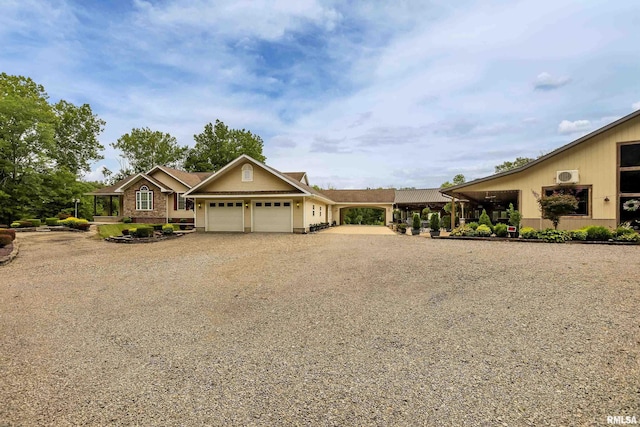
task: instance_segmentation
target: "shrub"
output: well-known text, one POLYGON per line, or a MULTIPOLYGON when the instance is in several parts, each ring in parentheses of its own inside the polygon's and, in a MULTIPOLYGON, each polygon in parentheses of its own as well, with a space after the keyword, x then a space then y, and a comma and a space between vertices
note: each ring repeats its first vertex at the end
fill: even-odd
POLYGON ((80 220, 77 218, 70 216, 65 219, 60 221, 59 223, 62 225, 72 228, 77 228, 77 224, 80 220))
POLYGON ((30 226, 34 227, 38 227, 42 225, 42 223, 40 219, 24 219, 19 222, 28 222, 32 224, 30 226))
POLYGON ((468 224, 468 228, 469 227, 474 230, 476 230, 478 228, 479 224, 478 222, 472 222, 468 224))
POLYGON ((525 227, 520 230, 520 236, 525 239, 538 239, 538 231, 531 227, 525 227))
POLYGON ((429 215, 431 211, 429 207, 426 207, 422 210, 421 215, 421 219, 426 220, 429 218, 429 215))
POLYGON ((441 217, 440 224, 440 228, 443 228, 448 230, 451 229, 451 216, 449 215, 445 215, 441 217))
POLYGON ((494 233, 499 237, 506 237, 508 233, 507 230, 507 225, 505 224, 499 223, 494 226, 494 233))
POLYGON ((59 220, 57 217, 53 217, 51 218, 46 218, 45 220, 45 224, 48 226, 55 226, 59 225, 59 220))
POLYGON ((133 227, 129 229, 129 235, 131 235, 133 237, 137 237, 137 228, 135 227, 133 227))
POLYGON ((438 214, 436 213, 432 213, 429 219, 429 228, 433 231, 439 231, 441 227, 440 226, 440 219, 438 214))
POLYGON ((617 241, 626 242, 640 242, 640 234, 634 231, 633 233, 622 234, 622 235, 615 237, 616 242, 617 241))
POLYGON ((0 234, 0 247, 8 246, 8 245, 12 243, 12 239, 11 236, 3 234, 0 234))
POLYGON ((397 230, 402 233, 402 232, 406 232, 406 224, 402 223, 401 223, 397 225, 397 230))
POLYGON ((152 226, 154 231, 162 231, 163 227, 163 225, 161 224, 153 224, 152 226))
POLYGON ((413 215, 412 224, 412 228, 415 230, 417 230, 421 228, 421 219, 419 214, 418 213, 414 213, 413 215))
POLYGON ((67 213, 63 212, 60 212, 57 216, 59 220, 64 220, 70 217, 71 217, 71 215, 67 213))
POLYGON ((469 236, 471 237, 476 236, 476 232, 472 228, 467 225, 462 225, 452 230, 450 235, 453 236, 469 236))
POLYGON ((571 239, 569 232, 553 229, 549 228, 539 232, 537 237, 544 241, 550 243, 562 243, 571 239))
POLYGON ((589 226, 584 229, 587 234, 587 240, 600 241, 607 241, 613 237, 611 230, 603 226, 589 226))
POLYGON ((486 225, 491 230, 493 230, 493 225, 490 218, 485 209, 483 209, 482 213, 479 218, 479 222, 478 220, 479 225, 486 225))
POLYGON ((152 237, 154 232, 153 227, 145 226, 141 226, 143 227, 138 227, 136 230, 136 236, 140 238, 152 237))
POLYGON ((561 216, 567 215, 575 212, 578 207, 578 200, 574 196, 566 194, 554 194, 550 196, 543 196, 538 199, 538 203, 541 209, 543 218, 551 220, 554 226, 554 229, 557 229, 561 216))
POLYGON ((617 237, 627 234, 635 234, 636 232, 634 229, 628 226, 621 225, 614 230, 613 234, 617 237))
POLYGON ((571 240, 580 241, 585 241, 587 238, 587 232, 584 230, 573 230, 569 232, 571 239, 571 240))
POLYGON ((87 231, 90 229, 90 225, 88 221, 86 220, 79 220, 76 224, 76 228, 79 230, 83 231, 87 231))
POLYGON ((21 226, 20 222, 14 221, 16 222, 12 222, 10 225, 11 228, 20 228, 21 226))
POLYGON ((124 217, 122 221, 123 221, 123 223, 127 224, 132 223, 132 218, 130 217, 124 217))
POLYGON ((174 233, 174 229, 172 225, 171 224, 167 224, 163 226, 162 225, 162 230, 163 234, 168 235, 172 234, 174 233))
POLYGON ((16 231, 12 229, 0 229, 0 235, 6 235, 10 236, 12 241, 15 240, 16 235, 16 231))
POLYGON ((491 228, 488 225, 484 224, 480 224, 475 231, 476 235, 482 237, 486 237, 491 236, 492 232, 491 228))
POLYGON ((508 213, 509 221, 509 225, 514 226, 519 229, 521 223, 522 215, 519 211, 514 209, 513 203, 510 203, 509 206, 508 213))
POLYGON ((131 235, 130 234, 130 229, 126 228, 123 228, 121 232, 123 236, 131 235))

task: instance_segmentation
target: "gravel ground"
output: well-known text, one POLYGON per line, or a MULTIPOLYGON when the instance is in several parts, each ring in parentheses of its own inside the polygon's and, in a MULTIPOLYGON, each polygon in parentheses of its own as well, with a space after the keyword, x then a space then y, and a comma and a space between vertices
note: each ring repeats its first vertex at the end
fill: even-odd
POLYGON ((361 425, 429 425, 484 426, 607 425, 606 416, 640 416, 640 287, 639 283, 640 247, 534 244, 433 240, 401 235, 341 235, 320 233, 311 235, 195 235, 153 244, 121 245, 102 242, 81 233, 37 233, 21 236, 21 253, 12 263, 0 269, 0 425, 361 425))

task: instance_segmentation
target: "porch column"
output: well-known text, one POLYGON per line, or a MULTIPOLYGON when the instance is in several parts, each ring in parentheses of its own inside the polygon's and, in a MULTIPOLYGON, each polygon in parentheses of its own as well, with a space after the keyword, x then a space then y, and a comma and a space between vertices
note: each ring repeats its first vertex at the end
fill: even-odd
POLYGON ((451 229, 454 229, 455 227, 456 208, 456 201, 455 197, 452 198, 451 221, 451 229))
POLYGON ((98 215, 97 214, 97 197, 99 197, 95 195, 93 196, 94 198, 94 216, 98 215))
POLYGON ((113 201, 112 197, 114 196, 110 195, 109 197, 108 212, 108 216, 112 216, 112 205, 113 201))

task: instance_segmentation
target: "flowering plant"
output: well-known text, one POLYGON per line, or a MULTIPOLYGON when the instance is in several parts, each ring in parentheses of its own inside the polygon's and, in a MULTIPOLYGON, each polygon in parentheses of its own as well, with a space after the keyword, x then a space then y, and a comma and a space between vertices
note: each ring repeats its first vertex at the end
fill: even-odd
POLYGON ((630 199, 623 204, 623 208, 625 211, 629 211, 634 212, 640 209, 640 200, 634 199, 630 199))

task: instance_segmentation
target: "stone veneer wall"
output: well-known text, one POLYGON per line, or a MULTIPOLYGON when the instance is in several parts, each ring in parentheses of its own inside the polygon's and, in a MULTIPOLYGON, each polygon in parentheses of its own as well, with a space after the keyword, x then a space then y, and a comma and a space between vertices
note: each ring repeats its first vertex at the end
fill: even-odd
POLYGON ((142 222, 165 223, 167 215, 167 195, 161 192, 157 186, 144 179, 141 179, 125 191, 123 199, 123 216, 132 218, 134 222, 142 222), (140 211, 135 209, 136 205, 136 192, 145 184, 153 193, 153 209, 149 211, 140 211))

